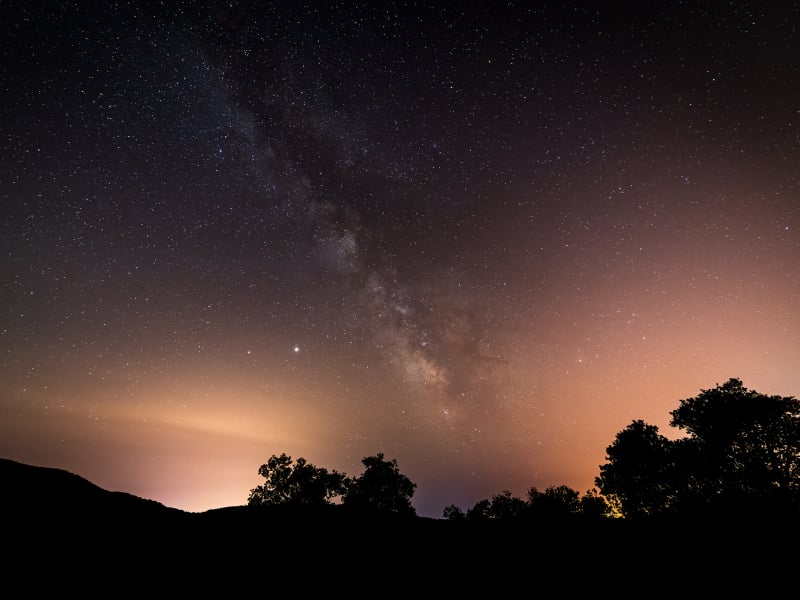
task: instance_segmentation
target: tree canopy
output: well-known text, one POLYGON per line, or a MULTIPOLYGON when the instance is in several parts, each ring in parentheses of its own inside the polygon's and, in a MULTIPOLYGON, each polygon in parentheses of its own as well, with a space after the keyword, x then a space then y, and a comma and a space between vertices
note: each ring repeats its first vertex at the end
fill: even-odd
POLYGON ((400 514, 415 515, 416 511, 410 502, 417 486, 407 477, 400 472, 396 459, 386 460, 381 452, 374 456, 365 457, 362 461, 365 467, 363 474, 351 481, 343 498, 343 504, 350 506, 369 508, 374 508, 400 514))
POLYGON ((352 478, 343 473, 315 466, 301 457, 295 462, 287 454, 273 455, 258 470, 259 475, 267 479, 264 483, 251 490, 248 500, 250 506, 285 504, 320 505, 327 504, 340 497, 343 504, 358 508, 373 508, 389 512, 416 515, 411 500, 417 485, 400 472, 396 459, 386 460, 380 451, 377 455, 364 457, 362 461, 366 469, 360 477, 352 478))
POLYGON ((443 518, 447 520, 466 520, 471 521, 537 519, 562 520, 581 517, 586 518, 604 518, 612 515, 612 508, 595 489, 588 491, 582 497, 578 492, 566 485, 551 486, 542 491, 532 486, 527 493, 527 499, 515 497, 507 490, 486 499, 479 500, 465 512, 455 505, 444 507, 443 518))
POLYGON ((248 505, 293 504, 318 505, 328 503, 334 498, 344 493, 349 482, 345 474, 315 466, 301 457, 292 466, 292 458, 284 453, 279 456, 272 455, 267 462, 260 467, 258 473, 266 479, 265 483, 251 490, 248 500, 248 505))
POLYGON ((594 481, 603 494, 614 497, 624 508, 624 515, 644 515, 656 512, 667 502, 668 490, 670 479, 669 472, 672 465, 672 448, 670 440, 658 432, 658 428, 641 420, 635 420, 616 436, 614 441, 607 449, 607 463, 600 466, 600 476, 594 481))
POLYGON ((600 466, 600 474, 595 483, 603 494, 618 503, 624 516, 688 512, 712 507, 742 509, 768 505, 774 509, 797 507, 800 503, 800 403, 796 398, 762 394, 746 388, 739 379, 732 378, 712 389, 702 390, 696 397, 680 400, 678 408, 672 411, 670 425, 686 432, 686 437, 672 441, 661 435, 656 427, 640 420, 634 421, 618 434, 607 450, 606 463, 600 466))

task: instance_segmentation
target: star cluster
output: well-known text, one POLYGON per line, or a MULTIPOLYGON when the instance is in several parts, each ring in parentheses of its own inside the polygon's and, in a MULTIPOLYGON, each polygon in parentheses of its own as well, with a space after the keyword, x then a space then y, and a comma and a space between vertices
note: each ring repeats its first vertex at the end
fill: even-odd
POLYGON ((669 433, 669 411, 699 391, 735 376, 759 392, 795 396, 800 390, 800 68, 797 7, 744 2, 717 11, 701 3, 564 5, 556 3, 253 2, 11 3, 3 24, 0 120, 2 261, 0 265, 0 447, 7 458, 69 469, 101 485, 193 511, 244 503, 265 459, 280 452, 356 476, 363 457, 384 451, 418 486, 413 502, 421 515, 439 517, 445 505, 469 506, 506 489, 522 497, 530 486, 567 485, 582 493, 590 489, 614 435, 634 419, 643 419, 669 433))

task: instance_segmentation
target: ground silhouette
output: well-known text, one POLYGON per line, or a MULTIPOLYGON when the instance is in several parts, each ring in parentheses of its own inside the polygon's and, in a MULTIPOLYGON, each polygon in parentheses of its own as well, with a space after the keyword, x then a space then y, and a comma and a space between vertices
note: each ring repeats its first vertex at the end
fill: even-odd
POLYGON ((797 523, 772 522, 767 514, 730 521, 681 522, 669 519, 606 519, 595 521, 450 521, 340 505, 302 506, 234 506, 192 514, 128 494, 103 490, 79 476, 65 471, 0 459, 1 500, 7 584, 18 583, 31 592, 72 589, 87 594, 124 590, 133 594, 215 592, 227 594, 287 591, 299 595, 315 593, 354 597, 465 592, 495 594, 555 585, 565 593, 592 593, 603 596, 664 595, 686 592, 775 592, 793 580, 798 554, 794 543, 800 530, 797 523))

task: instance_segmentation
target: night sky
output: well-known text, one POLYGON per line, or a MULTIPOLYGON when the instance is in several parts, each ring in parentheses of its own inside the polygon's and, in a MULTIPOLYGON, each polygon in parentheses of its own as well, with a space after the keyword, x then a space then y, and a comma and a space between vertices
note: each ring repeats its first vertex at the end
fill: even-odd
POLYGON ((13 2, 3 3, 0 88, 0 189, 2 241, 0 269, 0 455, 27 463, 70 470, 109 490, 124 491, 192 512, 245 503, 268 456, 281 453, 354 476, 363 472, 362 458, 383 451, 418 486, 413 501, 419 515, 437 517, 452 503, 464 509, 505 490, 523 498, 529 488, 568 485, 582 494, 592 488, 613 437, 635 419, 643 419, 671 438, 681 434, 667 424, 678 403, 735 376, 760 393, 800 396, 800 11, 796 3, 659 3, 335 2, 13 2))

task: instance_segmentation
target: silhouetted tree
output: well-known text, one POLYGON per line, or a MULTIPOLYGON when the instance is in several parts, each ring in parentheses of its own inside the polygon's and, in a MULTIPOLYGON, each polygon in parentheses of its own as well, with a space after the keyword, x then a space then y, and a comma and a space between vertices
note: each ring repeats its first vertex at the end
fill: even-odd
POLYGON ((400 514, 415 515, 416 511, 410 502, 417 486, 407 477, 400 472, 395 458, 389 461, 384 459, 384 454, 379 452, 376 456, 369 456, 362 459, 365 469, 362 475, 351 481, 343 497, 343 503, 348 506, 359 507, 370 507, 400 514))
POLYGON ((443 518, 447 520, 458 521, 462 521, 466 519, 466 516, 462 509, 455 505, 450 505, 445 507, 443 511, 443 518))
POLYGON ((475 503, 466 513, 465 518, 469 520, 512 519, 520 517, 526 508, 525 500, 512 496, 511 491, 505 490, 499 494, 494 495, 491 499, 482 499, 475 503))
POLYGON ((606 498, 599 494, 598 490, 593 488, 585 493, 580 499, 580 513, 589 518, 606 518, 614 516, 615 512, 614 507, 610 504, 606 498))
POLYGON ((531 515, 537 517, 564 518, 576 515, 581 513, 581 505, 578 492, 565 485, 547 487, 544 492, 540 492, 536 487, 531 487, 528 491, 528 509, 531 515))
POLYGON ((659 433, 656 426, 650 425, 641 420, 634 420, 627 428, 617 434, 615 440, 606 450, 606 464, 600 466, 600 475, 595 479, 595 483, 603 495, 618 501, 624 516, 644 515, 663 512, 669 504, 672 496, 672 446, 670 440, 659 433))
POLYGON ((300 457, 293 466, 291 457, 283 453, 279 456, 272 455, 268 461, 260 467, 258 473, 266 479, 265 483, 251 490, 248 500, 248 505, 290 504, 319 505, 328 503, 334 498, 343 494, 349 485, 349 480, 344 474, 317 467, 300 457))
POLYGON ((707 502, 713 499, 725 501, 796 501, 800 490, 800 402, 796 398, 762 394, 746 388, 739 379, 731 378, 727 382, 712 389, 702 390, 698 396, 680 401, 679 407, 671 412, 671 425, 689 433, 692 474, 691 478, 693 499, 707 502))
POLYGON ((744 509, 768 506, 772 509, 797 507, 800 496, 800 402, 793 397, 769 396, 745 388, 739 379, 732 378, 722 385, 701 392, 698 396, 680 401, 680 407, 671 412, 671 426, 687 431, 688 437, 672 441, 659 434, 657 428, 637 420, 616 436, 614 443, 607 448, 607 463, 601 466, 596 484, 604 495, 618 502, 625 516, 671 512, 686 513, 700 509, 727 507, 744 509))
POLYGON ((573 489, 563 485, 549 487, 542 493, 536 487, 529 488, 527 501, 514 496, 507 490, 488 499, 479 500, 464 513, 457 506, 451 505, 445 509, 444 517, 451 520, 485 520, 498 519, 509 520, 530 517, 563 518, 572 516, 583 515, 594 517, 610 517, 613 513, 612 507, 596 490, 592 490, 582 497, 573 489))
POLYGON ((466 516, 467 520, 487 520, 492 518, 491 507, 491 503, 489 499, 482 499, 478 501, 470 508, 466 512, 466 516))
POLYGON ((511 491, 505 490, 499 494, 493 496, 490 503, 489 513, 491 518, 500 519, 512 519, 520 517, 526 508, 525 501, 517 497, 512 496, 511 491))

